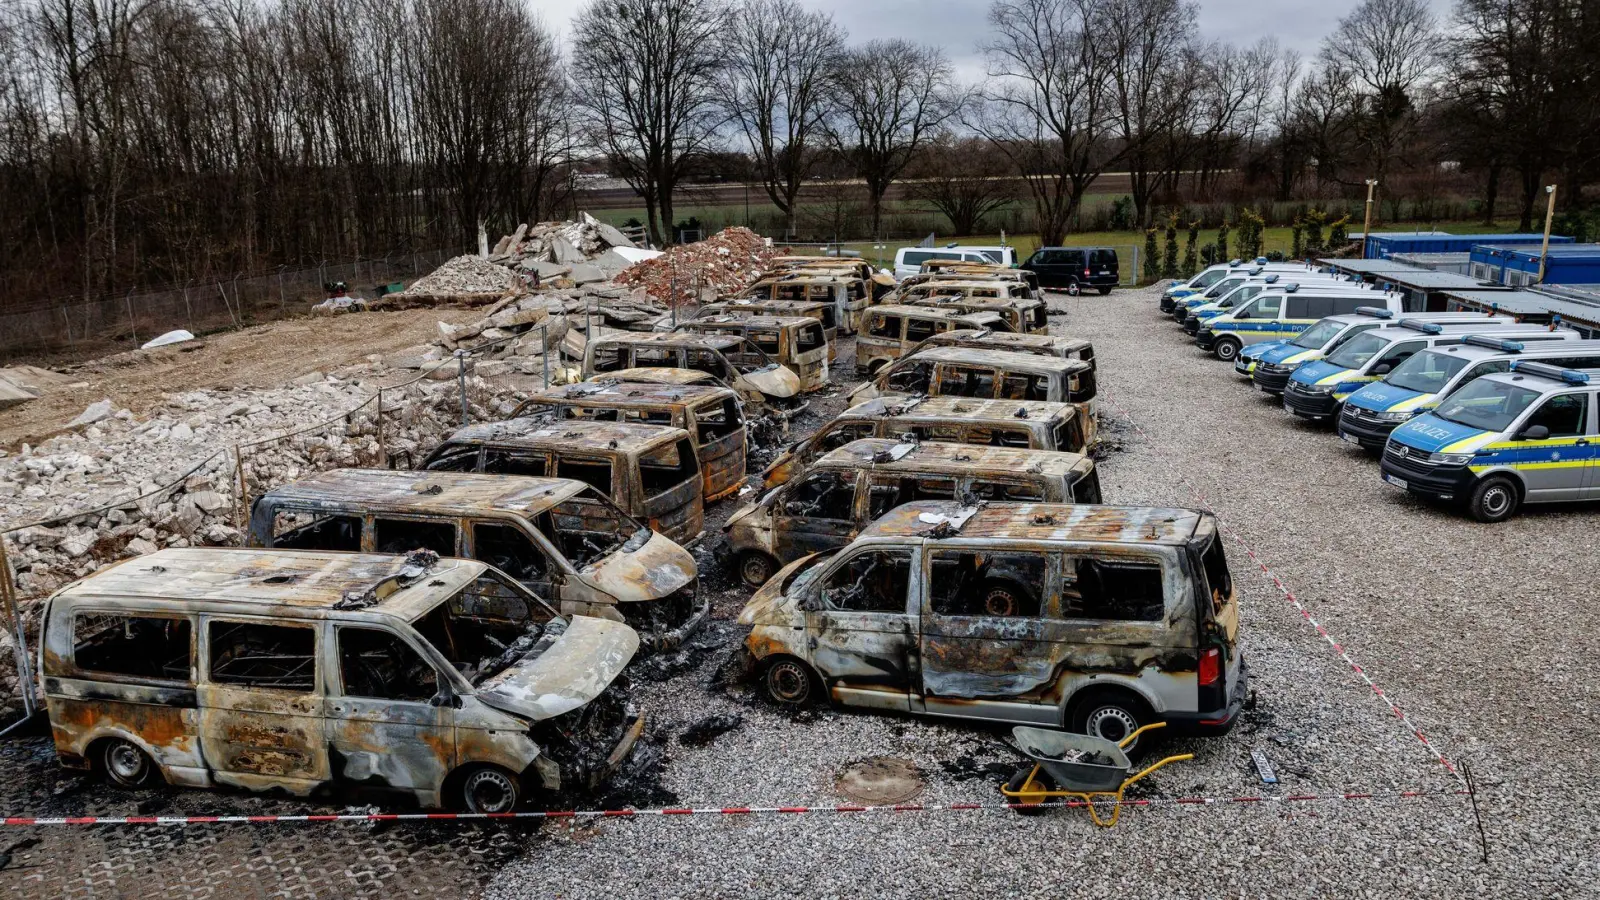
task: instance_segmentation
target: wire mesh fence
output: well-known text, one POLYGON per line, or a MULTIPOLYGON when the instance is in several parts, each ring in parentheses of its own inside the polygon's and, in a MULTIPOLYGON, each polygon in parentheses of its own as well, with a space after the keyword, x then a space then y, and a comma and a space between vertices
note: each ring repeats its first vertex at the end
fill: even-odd
POLYGON ((392 283, 408 281, 427 273, 461 250, 442 249, 385 258, 323 263, 314 267, 194 281, 181 285, 88 300, 65 298, 27 310, 0 312, 0 362, 56 354, 104 353, 137 348, 145 341, 172 330, 184 329, 196 334, 228 330, 305 311, 307 303, 323 300, 326 283, 343 281, 355 295, 376 296, 392 283))

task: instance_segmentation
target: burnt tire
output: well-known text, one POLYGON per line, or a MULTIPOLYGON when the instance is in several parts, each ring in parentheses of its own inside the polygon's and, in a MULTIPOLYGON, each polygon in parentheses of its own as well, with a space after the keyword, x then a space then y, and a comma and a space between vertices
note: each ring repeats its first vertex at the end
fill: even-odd
POLYGON ((793 657, 781 656, 769 662, 763 672, 763 685, 769 698, 778 705, 794 709, 805 708, 815 704, 821 692, 819 680, 805 663, 793 657))
POLYGON ((738 562, 738 570, 741 581, 747 586, 753 588, 760 588, 777 572, 780 567, 776 560, 769 555, 759 551, 748 551, 740 555, 738 562))
MULTIPOLYGON (((1102 691, 1091 695, 1075 705, 1068 724, 1068 730, 1118 743, 1143 726, 1157 720, 1148 705, 1132 693, 1124 691, 1102 691)), ((1131 760, 1141 756, 1153 742, 1149 735, 1138 739, 1123 750, 1131 760)))
POLYGON ((1213 351, 1216 358, 1224 362, 1231 362, 1236 359, 1242 348, 1242 344, 1237 338, 1225 337, 1217 340, 1213 351))
POLYGON ((466 770, 455 783, 455 806, 468 813, 491 814, 508 813, 514 811, 522 799, 522 789, 519 778, 508 770, 492 765, 478 765, 466 770))
POLYGON ((985 584, 983 595, 983 615, 1010 617, 1024 614, 1023 610, 1032 606, 1032 599, 1028 592, 1015 582, 1000 580, 994 580, 985 584))
MULTIPOLYGON (((1043 815, 1055 807, 1045 807, 1038 804, 1052 802, 1055 798, 1048 798, 1031 804, 1020 798, 1002 795, 1010 806, 1011 810, 1019 815, 1028 816, 1043 815)), ((1033 765, 1026 765, 1015 772, 1006 785, 1008 791, 1016 792, 1022 789, 1033 769, 1033 765)), ((1034 778, 1034 787, 1048 791, 1056 790, 1056 785, 1042 769, 1034 778)))
POLYGON ((153 780, 155 765, 141 747, 124 738, 111 738, 101 743, 96 756, 102 774, 113 784, 126 788, 137 788, 147 786, 153 780))
POLYGON ((1496 523, 1504 521, 1514 515, 1520 504, 1520 493, 1514 481, 1506 476, 1498 475, 1485 478, 1474 486, 1467 502, 1468 513, 1476 520, 1483 523, 1496 523))

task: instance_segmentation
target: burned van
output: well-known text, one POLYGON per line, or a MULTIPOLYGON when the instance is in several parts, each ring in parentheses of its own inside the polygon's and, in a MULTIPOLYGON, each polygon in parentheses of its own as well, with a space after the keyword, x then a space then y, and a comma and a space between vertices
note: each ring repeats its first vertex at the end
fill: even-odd
POLYGON ((820 301, 737 298, 724 300, 702 306, 697 317, 707 317, 723 315, 803 317, 812 318, 822 323, 825 337, 829 347, 829 361, 836 359, 839 330, 839 317, 837 309, 830 303, 820 301))
POLYGON ((1086 339, 1042 334, 1022 334, 999 330, 956 330, 931 336, 918 345, 907 350, 906 356, 934 347, 964 347, 973 349, 998 350, 1077 360, 1087 363, 1093 371, 1098 369, 1092 343, 1086 339))
POLYGON ((350 792, 408 797, 427 807, 449 806, 477 813, 510 813, 528 793, 597 785, 628 757, 644 725, 613 685, 640 645, 637 633, 625 623, 579 615, 563 616, 507 575, 477 560, 440 558, 424 551, 406 556, 252 549, 168 549, 116 563, 58 591, 44 603, 39 670, 58 759, 65 767, 96 770, 118 785, 134 787, 157 782, 196 788, 225 786, 306 796, 350 792))
POLYGON ((874 438, 854 441, 817 459, 803 473, 736 512, 724 526, 729 553, 743 582, 757 588, 782 566, 810 553, 835 550, 847 544, 866 526, 900 504, 923 500, 1022 501, 1100 504, 1100 485, 1093 461, 1080 453, 874 438))
POLYGON ((737 335, 672 332, 665 333, 607 334, 591 340, 586 344, 582 374, 586 380, 608 379, 669 384, 702 383, 703 375, 709 375, 722 385, 734 389, 745 402, 756 406, 761 411, 786 421, 806 410, 798 375, 781 366, 746 339, 737 335))
POLYGON ((1247 696, 1247 677, 1238 641, 1239 612, 1216 520, 1198 510, 1020 503, 967 504, 937 501, 906 504, 887 513, 841 551, 793 562, 758 590, 738 619, 752 629, 745 644, 772 700, 795 706, 828 698, 839 705, 1059 728, 1118 742, 1158 720, 1172 733, 1214 735, 1230 730, 1247 696))
POLYGON ((762 472, 763 486, 770 489, 784 483, 825 454, 861 438, 911 436, 918 441, 1075 452, 1087 452, 1082 426, 1083 410, 1078 404, 1028 401, 1000 401, 953 397, 896 397, 871 400, 847 409, 804 440, 792 444, 762 472))
POLYGON ((956 330, 1004 330, 1009 328, 1003 317, 993 313, 967 314, 957 310, 925 306, 881 305, 869 309, 863 314, 862 326, 856 338, 856 367, 858 374, 869 376, 908 353, 909 349, 934 336, 956 330))
POLYGON ((871 381, 856 387, 848 397, 855 403, 881 396, 898 395, 952 396, 1012 400, 1069 402, 1080 405, 1083 411, 1082 429, 1090 445, 1097 440, 1096 379, 1092 367, 1082 361, 1007 351, 944 347, 918 351, 885 368, 871 381))
POLYGON ((574 420, 551 422, 517 419, 495 423, 482 423, 461 428, 439 445, 422 463, 423 470, 559 477, 581 481, 608 497, 628 515, 648 524, 649 528, 684 546, 700 538, 703 522, 702 479, 693 440, 685 430, 668 426, 574 420))
POLYGON ((970 293, 961 288, 956 292, 944 285, 922 285, 889 302, 908 305, 923 305, 955 309, 965 313, 993 312, 1003 316, 1011 329, 1019 333, 1048 334, 1048 310, 1044 301, 1017 295, 1010 298, 986 296, 991 289, 980 289, 970 293))
POLYGON ((861 311, 871 305, 874 296, 872 282, 848 267, 824 267, 810 270, 790 270, 761 279, 745 290, 744 296, 748 298, 796 301, 818 301, 831 303, 835 307, 841 332, 852 335, 857 330, 861 311))
MULTIPOLYGON (((718 315, 698 317, 679 324, 673 331, 694 334, 741 336, 768 357, 799 377, 801 391, 808 392, 819 390, 830 382, 830 349, 822 323, 812 318, 788 316, 751 316, 718 315)), ((730 357, 736 364, 741 361, 736 354, 730 357)))
POLYGON ((715 384, 668 385, 604 380, 550 388, 535 392, 515 410, 509 418, 554 421, 569 420, 631 423, 669 426, 686 430, 694 442, 703 480, 704 502, 713 502, 737 490, 745 478, 747 439, 744 416, 736 392, 715 384))
POLYGON ((587 483, 567 478, 356 469, 321 472, 268 491, 253 504, 248 542, 257 547, 354 552, 404 553, 419 549, 489 562, 565 612, 624 621, 642 631, 649 648, 674 647, 704 622, 708 601, 701 599, 694 556, 669 538, 652 531, 587 483))

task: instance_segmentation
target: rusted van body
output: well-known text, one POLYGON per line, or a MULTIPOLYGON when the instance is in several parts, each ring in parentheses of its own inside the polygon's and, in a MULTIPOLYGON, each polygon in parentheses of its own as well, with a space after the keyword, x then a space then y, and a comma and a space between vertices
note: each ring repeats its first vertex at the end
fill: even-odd
POLYGON ((419 554, 406 556, 252 549, 168 549, 117 563, 58 591, 44 605, 39 668, 58 757, 65 767, 98 769, 114 782, 131 788, 160 778, 174 785, 284 791, 303 796, 345 789, 409 796, 425 807, 456 806, 475 812, 511 812, 525 792, 597 785, 629 755, 644 723, 610 687, 640 646, 636 632, 624 623, 583 616, 562 616, 512 579, 481 562, 419 554))
POLYGON ((957 330, 932 336, 917 346, 908 350, 905 356, 932 347, 965 347, 976 349, 1001 350, 1078 360, 1089 364, 1092 369, 1098 370, 1092 342, 1085 339, 1051 335, 1023 334, 997 330, 957 330))
POLYGON ((869 308, 863 315, 862 326, 856 338, 856 367, 858 374, 873 375, 884 366, 900 358, 912 347, 935 335, 955 330, 1000 330, 1009 328, 1003 317, 993 313, 967 314, 957 310, 926 306, 886 305, 869 308))
POLYGON ((671 384, 705 383, 704 378, 689 372, 705 373, 724 386, 734 389, 745 402, 786 422, 806 409, 808 404, 801 398, 800 377, 777 363, 741 336, 669 332, 644 334, 608 334, 587 342, 582 373, 587 381, 606 379, 671 384))
POLYGON ((885 368, 871 381, 857 387, 850 395, 852 403, 894 394, 905 396, 920 395, 1067 402, 1078 404, 1083 411, 1082 431, 1090 445, 1097 441, 1096 378, 1092 366, 1081 361, 1024 353, 956 347, 941 347, 919 351, 885 368))
POLYGON ((1024 286, 1028 292, 1024 295, 1035 299, 1043 299, 1038 287, 1036 274, 1028 271, 996 266, 985 266, 954 260, 931 260, 923 264, 923 272, 900 280, 899 289, 903 290, 923 284, 959 281, 979 282, 992 281, 1008 282, 1024 286), (927 266, 932 262, 949 263, 932 269, 927 266))
POLYGON ((682 546, 700 539, 703 522, 703 480, 692 438, 687 431, 669 426, 575 420, 552 422, 518 419, 473 425, 457 430, 426 458, 420 468, 427 470, 569 478, 581 481, 613 500, 623 511, 682 546))
POLYGON ((814 270, 783 272, 757 281, 744 292, 746 298, 798 301, 820 301, 834 304, 839 320, 840 332, 854 335, 859 325, 860 313, 872 303, 874 294, 872 282, 850 271, 814 270))
MULTIPOLYGON (((802 392, 816 391, 827 385, 830 379, 830 348, 822 323, 814 318, 802 317, 718 315, 698 317, 677 325, 675 332, 714 335, 736 335, 744 338, 768 357, 798 376, 802 392)), ((746 361, 736 353, 730 357, 736 365, 746 361)))
POLYGON ((917 440, 990 446, 1084 452, 1086 447, 1081 422, 1084 412, 1078 404, 1028 401, 1001 401, 951 397, 894 397, 871 400, 849 408, 818 429, 813 435, 790 446, 762 472, 763 486, 768 489, 784 483, 826 453, 860 438, 913 436, 917 440))
POLYGON ((737 490, 746 475, 747 439, 744 416, 737 394, 732 389, 713 384, 669 385, 604 380, 550 388, 532 393, 508 418, 618 422, 669 426, 686 430, 694 441, 702 475, 704 500, 711 503, 737 490))
POLYGON ((836 359, 840 317, 837 309, 833 304, 821 301, 783 300, 736 298, 705 305, 700 308, 697 317, 708 317, 721 315, 806 317, 815 319, 822 323, 829 348, 829 361, 836 359))
POLYGON ((650 649, 675 646, 704 621, 708 601, 700 597, 694 556, 669 537, 651 531, 590 485, 574 479, 473 473, 344 469, 314 474, 267 492, 253 504, 249 541, 254 546, 280 549, 392 553, 424 549, 442 556, 460 556, 489 562, 565 612, 624 621, 641 631, 650 649))
POLYGON ((1167 732, 1212 735, 1229 731, 1246 699, 1248 680, 1238 645, 1238 608, 1214 517, 1196 510, 996 502, 978 507, 938 500, 907 504, 885 514, 842 551, 791 563, 756 593, 738 620, 752 628, 746 644, 773 700, 793 705, 825 698, 842 705, 1060 728, 1117 742, 1150 722, 1165 721, 1167 732))
POLYGON ((839 549, 860 533, 861 529, 894 508, 912 501, 971 498, 984 501, 1015 501, 1101 503, 1101 492, 1093 461, 1080 453, 873 438, 853 441, 816 459, 805 472, 736 512, 725 525, 729 553, 743 582, 759 588, 782 566, 808 554, 839 549))
POLYGON ((893 298, 887 301, 907 305, 926 305, 956 309, 966 313, 994 312, 1003 316, 1014 332, 1030 334, 1048 334, 1048 310, 1044 301, 1018 296, 1007 299, 964 293, 932 293, 929 288, 941 288, 945 285, 922 285, 906 295, 893 298))

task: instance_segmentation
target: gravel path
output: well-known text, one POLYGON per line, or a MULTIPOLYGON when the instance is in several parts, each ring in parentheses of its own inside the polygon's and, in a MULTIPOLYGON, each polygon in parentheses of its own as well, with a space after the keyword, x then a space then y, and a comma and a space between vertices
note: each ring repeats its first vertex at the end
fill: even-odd
MULTIPOLYGON (((757 896, 779 891, 814 896, 1458 896, 1483 893, 1535 897, 1592 895, 1599 870, 1600 796, 1584 777, 1595 773, 1597 729, 1586 636, 1596 633, 1597 516, 1592 507, 1535 512, 1492 528, 1410 500, 1378 482, 1376 461, 1291 418, 1190 346, 1145 290, 1056 302, 1070 314, 1052 319, 1055 329, 1093 339, 1099 356, 1102 411, 1113 450, 1101 465, 1107 499, 1126 504, 1198 505, 1186 475, 1225 523, 1250 544, 1444 754, 1473 765, 1491 854, 1484 865, 1471 806, 1461 797, 1281 805, 1158 806, 1128 810, 1115 831, 1097 831, 1080 809, 1024 819, 1001 810, 604 821, 545 827, 487 887, 486 897, 757 896)), ((995 742, 999 730, 918 719, 828 711, 791 718, 714 679, 720 656, 741 637, 732 623, 740 591, 721 596, 706 651, 665 682, 642 679, 634 691, 665 760, 653 782, 606 800, 639 806, 838 804, 835 780, 843 766, 874 755, 909 759, 924 775, 920 802, 1000 801, 995 786, 1014 759, 995 742), (741 715, 741 724, 702 747, 677 741, 683 728, 712 714, 741 715)), ((1231 565, 1243 595, 1243 641, 1260 701, 1228 738, 1167 745, 1197 757, 1156 774, 1130 793, 1152 798, 1455 789, 1458 783, 1231 543, 1231 565), (1266 752, 1283 782, 1277 789, 1261 785, 1249 761, 1252 748, 1266 752)))

